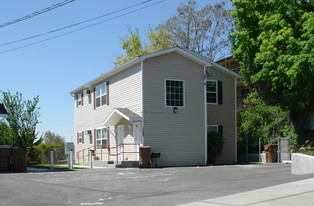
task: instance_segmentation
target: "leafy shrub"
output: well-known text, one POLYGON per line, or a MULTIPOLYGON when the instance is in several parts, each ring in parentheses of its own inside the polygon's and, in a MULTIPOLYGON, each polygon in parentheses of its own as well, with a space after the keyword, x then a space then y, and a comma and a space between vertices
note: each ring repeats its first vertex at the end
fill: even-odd
MULTIPOLYGON (((32 162, 36 162, 42 164, 49 164, 50 162, 50 150, 53 148, 63 148, 64 146, 65 145, 55 144, 46 144, 42 143, 34 147, 33 152, 31 160, 32 162)), ((61 160, 65 159, 64 149, 57 149, 59 150, 54 150, 54 162, 58 162, 56 161, 61 160)))
POLYGON ((207 146, 208 144, 207 151, 208 163, 212 164, 215 163, 215 160, 222 152, 223 147, 224 143, 223 136, 222 134, 215 131, 209 131, 207 135, 207 146))

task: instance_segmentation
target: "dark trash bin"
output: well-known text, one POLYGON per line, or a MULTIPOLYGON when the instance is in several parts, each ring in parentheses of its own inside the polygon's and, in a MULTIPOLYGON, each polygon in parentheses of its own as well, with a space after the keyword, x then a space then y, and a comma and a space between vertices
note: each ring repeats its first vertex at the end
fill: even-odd
POLYGON ((151 147, 149 146, 141 146, 139 149, 139 167, 142 168, 148 168, 150 167, 150 163, 151 147))
POLYGON ((27 148, 19 147, 13 147, 12 150, 12 154, 14 163, 14 171, 19 172, 26 172, 27 170, 27 148))
POLYGON ((276 163, 277 161, 277 144, 266 144, 268 145, 264 145, 264 149, 266 157, 266 163, 276 163))
POLYGON ((10 147, 8 146, 0 146, 0 171, 7 171, 9 170, 10 162, 10 147))

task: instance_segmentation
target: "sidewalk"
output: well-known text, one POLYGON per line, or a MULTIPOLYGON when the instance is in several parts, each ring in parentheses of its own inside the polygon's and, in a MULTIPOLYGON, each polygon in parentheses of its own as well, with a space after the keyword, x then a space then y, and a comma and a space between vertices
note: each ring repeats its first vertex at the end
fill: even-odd
POLYGON ((203 200, 196 202, 185 204, 179 206, 241 206, 245 205, 256 206, 268 205, 279 206, 298 205, 307 206, 311 206, 314 204, 313 200, 314 194, 314 178, 309 179, 278 185, 246 192, 211 199, 203 200))

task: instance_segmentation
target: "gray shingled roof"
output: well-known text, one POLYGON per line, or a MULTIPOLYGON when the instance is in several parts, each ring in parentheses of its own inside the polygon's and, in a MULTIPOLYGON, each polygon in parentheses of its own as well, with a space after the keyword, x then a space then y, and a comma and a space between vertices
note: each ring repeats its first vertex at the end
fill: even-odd
POLYGON ((3 104, 0 104, 0 114, 8 114, 6 109, 5 108, 3 104))

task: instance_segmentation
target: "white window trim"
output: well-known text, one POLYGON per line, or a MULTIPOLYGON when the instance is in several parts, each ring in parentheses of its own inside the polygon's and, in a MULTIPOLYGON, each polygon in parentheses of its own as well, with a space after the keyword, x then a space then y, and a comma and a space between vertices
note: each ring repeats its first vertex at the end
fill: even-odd
POLYGON ((95 107, 96 109, 99 108, 104 107, 102 106, 107 106, 107 100, 108 102, 107 93, 107 81, 106 81, 102 83, 97 85, 95 88, 95 107), (106 88, 106 91, 104 95, 99 96, 100 100, 100 104, 101 102, 101 97, 105 95, 106 95, 106 104, 98 106, 98 108, 97 106, 96 102, 97 98, 96 94, 97 90, 97 87, 99 87, 103 84, 105 84, 106 88))
MULTIPOLYGON (((99 148, 101 149, 97 148, 98 144, 97 146, 97 141, 98 140, 100 140, 98 138, 97 140, 97 136, 97 130, 101 130, 105 128, 106 130, 106 136, 107 144, 108 146, 108 142, 107 129, 109 128, 105 127, 99 127, 101 128, 96 128, 95 140, 96 150, 107 150, 107 147, 105 149, 99 148)), ((102 141, 103 140, 101 137, 100 141, 101 140, 102 141)))
POLYGON ((185 80, 177 79, 164 79, 164 101, 165 107, 169 107, 171 108, 176 107, 181 108, 185 108, 185 80), (167 105, 166 92, 166 82, 167 80, 174 81, 182 81, 183 83, 183 106, 169 106, 167 105))
POLYGON ((206 100, 207 104, 211 104, 216 105, 218 104, 218 80, 206 80, 206 100), (216 102, 215 103, 211 102, 207 102, 207 92, 208 94, 207 87, 207 82, 210 82, 208 81, 215 82, 216 82, 216 102))
POLYGON ((83 131, 78 131, 78 134, 79 144, 83 144, 83 131))
MULTIPOLYGON (((218 134, 218 125, 207 125, 207 128, 210 127, 216 127, 216 131, 218 134)), ((207 129, 207 130, 208 130, 209 129, 207 129)))

